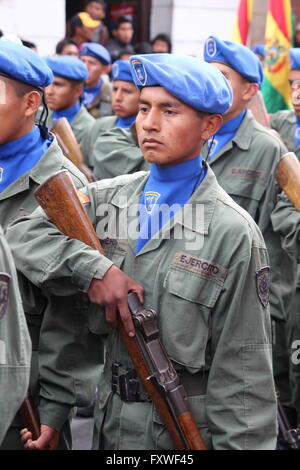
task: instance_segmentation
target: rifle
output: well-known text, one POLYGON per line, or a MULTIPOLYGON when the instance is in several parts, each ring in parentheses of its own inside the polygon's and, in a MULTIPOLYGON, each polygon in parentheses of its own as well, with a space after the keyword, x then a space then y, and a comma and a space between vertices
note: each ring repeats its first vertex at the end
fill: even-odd
POLYGON ((37 440, 40 436, 40 425, 38 413, 36 406, 31 395, 27 395, 19 410, 24 426, 32 433, 32 440, 37 440))
POLYGON ((259 90, 253 98, 252 98, 247 107, 252 113, 254 118, 262 125, 267 128, 270 128, 270 119, 268 114, 266 108, 262 95, 260 91, 259 90))
MULTIPOLYGON (((201 450, 207 450, 189 408, 187 396, 170 361, 166 356, 158 340, 158 331, 153 321, 156 315, 153 311, 144 309, 133 294, 129 294, 129 306, 133 314, 133 320, 137 329, 135 338, 130 338, 120 320, 118 326, 121 337, 127 349, 141 383, 152 400, 162 419, 177 449, 182 450, 188 449, 201 450), (149 352, 153 353, 153 343, 160 353, 148 354, 149 352)), ((62 170, 45 181, 35 192, 35 197, 51 221, 62 233, 71 238, 77 239, 97 250, 102 254, 105 254, 91 222, 78 196, 77 191, 67 171, 62 170)))
POLYGON ((51 131, 56 135, 58 143, 65 156, 84 174, 89 182, 95 182, 96 180, 95 176, 88 166, 84 163, 84 157, 69 122, 66 118, 59 118, 56 122, 51 131))
POLYGON ((277 386, 275 386, 277 399, 278 421, 279 429, 283 438, 291 449, 296 450, 300 449, 300 428, 292 428, 287 417, 279 398, 279 391, 277 386))
POLYGON ((298 211, 300 211, 300 163, 296 156, 292 151, 282 156, 275 170, 275 177, 279 185, 286 194, 291 202, 295 206, 298 211))

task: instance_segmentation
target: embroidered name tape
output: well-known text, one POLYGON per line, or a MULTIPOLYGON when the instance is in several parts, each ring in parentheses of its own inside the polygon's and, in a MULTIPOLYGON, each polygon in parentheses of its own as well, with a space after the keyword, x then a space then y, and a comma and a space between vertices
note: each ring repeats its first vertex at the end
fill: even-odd
POLYGON ((216 263, 205 259, 193 256, 187 253, 181 252, 176 252, 172 262, 172 266, 177 266, 188 271, 198 274, 204 275, 218 281, 223 284, 226 278, 228 270, 216 263))

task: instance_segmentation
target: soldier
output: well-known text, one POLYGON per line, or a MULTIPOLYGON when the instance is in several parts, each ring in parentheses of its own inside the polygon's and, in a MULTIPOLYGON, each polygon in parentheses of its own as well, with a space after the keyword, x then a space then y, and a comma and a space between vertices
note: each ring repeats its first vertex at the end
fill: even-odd
POLYGON ((292 88, 292 97, 296 98, 292 100, 294 109, 292 110, 280 111, 275 114, 271 115, 271 127, 279 133, 283 141, 289 150, 295 153, 300 160, 300 107, 298 93, 299 95, 300 77, 300 49, 296 48, 292 48, 290 51, 290 58, 291 70, 289 78, 290 84, 292 88))
POLYGON ((170 449, 174 446, 158 414, 134 375, 133 367, 116 328, 118 311, 129 337, 135 334, 127 302, 128 291, 134 291, 146 308, 153 308, 159 312, 160 337, 185 386, 195 418, 208 447, 216 449, 274 449, 276 442, 276 402, 272 372, 268 296, 268 256, 261 233, 251 217, 222 190, 211 170, 201 158, 202 143, 217 132, 232 101, 231 87, 220 72, 196 58, 163 54, 133 56, 131 62, 136 84, 142 90, 136 125, 139 142, 145 158, 151 165, 150 173, 142 172, 88 185, 85 192, 91 202, 85 207, 106 250, 106 257, 77 240, 65 238, 39 209, 30 217, 20 219, 9 228, 8 237, 20 270, 40 287, 50 278, 52 289, 59 289, 62 279, 69 279, 68 290, 87 292, 92 303, 103 306, 103 317, 94 317, 95 329, 107 335, 106 344, 107 356, 99 387, 99 400, 96 407, 94 447, 104 449, 170 449), (132 383, 135 388, 135 398, 130 400, 128 392, 132 383), (109 223, 107 212, 112 216, 112 231, 104 229, 109 223), (114 224, 121 219, 120 228, 114 224), (136 233, 133 227, 142 227, 136 233), (166 205, 170 211, 162 212, 166 205))
MULTIPOLYGON (((95 165, 93 156, 93 152, 97 153, 96 141, 98 141, 98 146, 102 156, 102 140, 101 136, 105 131, 110 131, 116 127, 121 128, 129 129, 134 122, 138 112, 139 92, 134 83, 130 68, 129 62, 119 60, 114 63, 112 70, 112 108, 115 115, 97 119, 89 133, 86 137, 83 144, 83 150, 87 163, 93 168, 95 165)), ((109 147, 110 152, 115 147, 109 147)), ((129 145, 132 143, 129 141, 129 145)), ((101 157, 98 159, 101 161, 101 157)), ((114 176, 118 176, 116 173, 114 176)))
POLYGON ((45 89, 46 102, 51 111, 47 120, 47 126, 51 129, 57 120, 64 117, 68 120, 70 124, 78 143, 81 144, 85 137, 89 132, 93 125, 95 120, 88 112, 82 102, 83 86, 84 81, 88 76, 88 72, 86 67, 82 61, 75 57, 64 56, 60 57, 50 57, 46 58, 46 63, 52 71, 54 75, 54 81, 45 89))
POLYGON ((270 305, 271 315, 274 320, 274 351, 273 355, 275 380, 280 389, 281 395, 281 400, 291 414, 293 414, 289 387, 288 372, 288 364, 285 343, 285 322, 287 318, 291 300, 294 294, 294 281, 296 274, 296 266, 282 249, 280 235, 273 230, 271 217, 272 211, 275 207, 279 189, 273 175, 280 158, 287 150, 280 140, 273 136, 264 128, 256 122, 246 107, 252 97, 256 94, 263 79, 263 71, 260 61, 251 50, 246 47, 230 41, 223 41, 215 37, 211 37, 206 41, 204 56, 206 61, 222 72, 232 85, 234 98, 232 107, 224 117, 224 124, 215 136, 208 143, 206 156, 209 150, 209 161, 219 183, 232 198, 251 215, 260 228, 264 237, 270 257, 271 270, 270 285, 270 305), (282 350, 286 351, 282 360, 282 350))
POLYGON ((108 80, 104 80, 104 75, 108 72, 108 67, 111 63, 111 58, 107 49, 99 44, 93 43, 85 43, 80 50, 80 59, 84 62, 87 67, 89 74, 84 91, 84 96, 85 104, 89 112, 96 118, 112 115, 111 100, 111 87, 108 80))
MULTIPOLYGON (((20 289, 33 349, 31 367, 30 390, 38 406, 42 436, 34 443, 30 444, 31 448, 45 449, 58 447, 63 448, 70 447, 71 443, 68 419, 75 405, 84 406, 90 402, 96 385, 93 373, 98 373, 99 353, 98 339, 87 328, 83 320, 87 314, 89 303, 86 296, 71 295, 63 289, 63 296, 53 296, 50 285, 39 291, 18 272, 20 289), (90 355, 93 349, 93 344, 96 361, 90 355), (90 349, 85 348, 88 340, 90 349)), ((64 169, 68 170, 75 184, 78 188, 86 184, 85 178, 70 161, 64 157, 54 136, 48 133, 42 118, 40 127, 35 125, 35 115, 40 105, 42 90, 52 82, 53 75, 47 64, 28 48, 11 43, 2 43, 0 49, 0 122, 0 165, 1 169, 0 186, 0 222, 5 230, 10 222, 25 214, 29 214, 38 206, 33 192, 43 181, 58 171, 64 169)), ((18 414, 7 433, 1 448, 14 450, 23 448, 19 434, 24 425, 18 414)))
POLYGON ((1 417, 0 424, 0 445, 14 417, 26 396, 28 388, 29 382, 31 351, 31 342, 22 306, 18 285, 17 275, 11 254, 3 233, 2 227, 0 225, 0 338, 0 413, 1 417))

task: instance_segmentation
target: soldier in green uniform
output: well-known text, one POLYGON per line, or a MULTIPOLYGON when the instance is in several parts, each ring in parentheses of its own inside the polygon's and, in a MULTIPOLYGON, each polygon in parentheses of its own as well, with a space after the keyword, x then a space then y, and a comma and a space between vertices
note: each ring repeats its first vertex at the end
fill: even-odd
POLYGON ((105 47, 96 43, 84 43, 81 48, 79 54, 81 60, 84 62, 88 69, 89 74, 84 91, 84 102, 90 114, 96 118, 112 115, 111 98, 111 86, 108 80, 104 80, 103 77, 108 71, 108 67, 111 63, 111 58, 109 53, 105 47))
MULTIPOLYGON (((95 315, 89 318, 99 333, 106 334, 107 357, 99 386, 99 399, 96 407, 94 447, 104 449, 170 449, 174 447, 160 417, 137 380, 133 380, 133 366, 121 341, 117 327, 117 310, 129 336, 135 334, 127 302, 128 291, 134 291, 146 307, 159 311, 160 337, 185 386, 196 421, 208 447, 215 449, 274 449, 276 442, 276 402, 272 370, 270 315, 268 303, 268 254, 260 231, 250 216, 229 197, 219 185, 213 173, 203 160, 201 153, 203 142, 215 134, 222 124, 222 117, 232 104, 232 92, 229 84, 215 68, 196 58, 163 54, 131 57, 131 62, 136 84, 141 90, 140 107, 136 122, 138 139, 146 160, 151 164, 150 172, 140 172, 90 184, 84 191, 91 201, 86 208, 106 252, 104 256, 77 240, 68 239, 53 226, 40 208, 30 216, 18 220, 8 229, 8 237, 19 269, 37 285, 41 287, 51 279, 52 290, 60 289, 62 279, 69 279, 68 288, 75 293, 86 292, 92 302, 103 307, 103 316, 95 315), (135 394, 128 393, 133 382, 135 394)), ((23 439, 30 439, 30 432, 23 439)))
POLYGON ((292 98, 295 97, 295 99, 292 99, 294 108, 293 110, 280 111, 275 114, 271 115, 271 127, 277 131, 288 149, 296 154, 299 160, 300 158, 300 108, 298 94, 300 82, 300 51, 297 47, 290 49, 290 58, 291 70, 289 79, 292 89, 292 98))
POLYGON ((289 385, 288 370, 288 362, 285 333, 285 322, 287 318, 291 300, 295 294, 294 281, 296 274, 296 265, 282 249, 280 235, 273 230, 271 216, 276 204, 276 200, 279 190, 274 177, 274 171, 280 159, 287 151, 283 143, 255 121, 250 112, 245 109, 250 99, 256 94, 263 79, 263 71, 260 61, 251 50, 246 47, 230 41, 224 41, 212 36, 206 40, 204 56, 205 60, 220 70, 232 85, 234 98, 232 107, 224 117, 224 124, 215 136, 208 142, 206 156, 210 149, 209 162, 222 188, 242 207, 251 215, 260 228, 264 237, 270 257, 271 272, 270 283, 270 309, 274 324, 274 371, 275 379, 280 390, 281 400, 292 416, 293 410, 289 385))
POLYGON ((57 120, 64 117, 68 120, 70 124, 78 143, 81 144, 93 125, 95 120, 88 112, 82 101, 83 87, 84 80, 88 78, 88 72, 86 67, 79 58, 65 56, 59 57, 50 57, 46 58, 46 63, 52 71, 54 75, 54 81, 45 89, 46 100, 47 104, 51 111, 47 120, 47 126, 51 129, 57 120))
MULTIPOLYGON (((60 437, 59 448, 71 447, 68 419, 74 406, 86 406, 92 398, 99 366, 99 341, 84 324, 89 304, 87 296, 70 294, 64 290, 64 296, 53 295, 50 284, 41 290, 32 285, 18 272, 20 289, 27 323, 32 343, 32 355, 30 385, 30 390, 38 406, 42 435, 39 440, 31 445, 32 448, 56 448, 60 437)), ((63 156, 54 136, 50 134, 42 121, 40 126, 35 125, 35 116, 40 104, 42 90, 52 82, 53 75, 47 64, 28 48, 7 42, 2 44, 0 50, 0 122, 0 221, 5 231, 9 223, 25 214, 30 214, 38 205, 34 195, 35 189, 50 176, 62 169, 68 170, 75 184, 78 188, 86 184, 86 180, 73 164, 63 156)), ((23 448, 19 434, 24 426, 18 414, 7 433, 1 448, 14 450, 23 448)))
MULTIPOLYGON (((134 122, 138 111, 139 92, 134 83, 130 68, 129 62, 127 61, 117 60, 112 67, 112 109, 115 115, 97 119, 89 134, 86 137, 83 144, 83 150, 86 160, 92 169, 94 167, 93 156, 94 149, 97 154, 96 142, 99 138, 98 146, 101 153, 102 145, 101 135, 106 131, 110 131, 116 127, 121 128, 129 129, 134 122)), ((109 149, 113 151, 113 147, 109 149)))
POLYGON ((0 225, 0 385, 0 414, 1 418, 0 423, 0 445, 14 417, 26 396, 29 383, 31 351, 31 342, 22 306, 18 285, 17 275, 11 254, 3 233, 2 227, 0 225))

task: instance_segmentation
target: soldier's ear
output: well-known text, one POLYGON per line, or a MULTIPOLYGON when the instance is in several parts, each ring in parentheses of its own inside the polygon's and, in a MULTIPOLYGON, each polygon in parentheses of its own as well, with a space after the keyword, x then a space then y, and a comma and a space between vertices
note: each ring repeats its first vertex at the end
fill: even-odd
POLYGON ((256 83, 247 82, 243 96, 244 101, 248 101, 252 99, 257 93, 259 90, 259 85, 256 83))
POLYGON ((25 116, 27 117, 31 117, 35 115, 40 105, 41 101, 41 96, 39 92, 34 90, 26 94, 23 98, 25 102, 25 116))
POLYGON ((223 118, 221 114, 206 114, 203 118, 203 125, 201 131, 201 140, 204 141, 208 140, 211 137, 216 134, 222 125, 223 123, 223 118))

